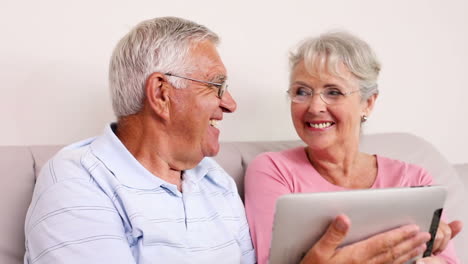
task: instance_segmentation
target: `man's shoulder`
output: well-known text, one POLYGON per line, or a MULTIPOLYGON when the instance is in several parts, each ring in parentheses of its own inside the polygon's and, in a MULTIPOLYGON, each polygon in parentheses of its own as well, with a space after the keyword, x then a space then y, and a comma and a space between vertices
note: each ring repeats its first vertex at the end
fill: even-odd
POLYGON ((49 185, 57 183, 68 179, 79 178, 89 178, 87 171, 97 159, 91 154, 90 145, 93 142, 94 138, 90 138, 66 146, 60 150, 44 164, 38 176, 36 186, 49 185))
POLYGON ((102 206, 104 203, 106 208, 111 208, 108 201, 104 199, 99 187, 93 179, 90 172, 94 168, 92 164, 98 162, 98 159, 91 153, 90 146, 94 139, 88 139, 67 146, 56 153, 42 168, 37 178, 31 203, 28 213, 27 228, 33 228, 34 224, 44 216, 53 211, 65 211, 71 208, 77 208, 84 205, 102 206))

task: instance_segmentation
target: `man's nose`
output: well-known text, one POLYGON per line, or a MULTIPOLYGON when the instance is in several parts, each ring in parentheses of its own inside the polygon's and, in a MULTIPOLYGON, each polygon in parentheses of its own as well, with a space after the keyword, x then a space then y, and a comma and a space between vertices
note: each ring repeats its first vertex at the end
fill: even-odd
POLYGON ((229 91, 226 91, 223 95, 221 99, 220 106, 223 110, 223 112, 230 113, 236 112, 235 111, 237 107, 237 104, 233 97, 231 95, 229 91))

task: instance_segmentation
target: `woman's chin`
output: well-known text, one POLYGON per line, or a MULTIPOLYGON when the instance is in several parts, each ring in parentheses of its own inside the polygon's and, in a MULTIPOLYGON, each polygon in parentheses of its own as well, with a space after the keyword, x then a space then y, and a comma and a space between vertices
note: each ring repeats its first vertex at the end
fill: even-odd
POLYGON ((315 151, 321 151, 329 149, 332 145, 333 147, 333 142, 324 138, 319 138, 321 139, 316 139, 312 140, 304 141, 307 145, 310 150, 315 151))
POLYGON ((308 148, 312 150, 323 150, 328 148, 332 146, 334 142, 334 140, 327 135, 320 135, 322 136, 307 137, 309 136, 301 137, 301 138, 303 142, 307 144, 308 148))
POLYGON ((309 150, 314 151, 314 152, 327 150, 330 147, 322 144, 318 145, 316 144, 310 145, 308 144, 307 146, 309 150))

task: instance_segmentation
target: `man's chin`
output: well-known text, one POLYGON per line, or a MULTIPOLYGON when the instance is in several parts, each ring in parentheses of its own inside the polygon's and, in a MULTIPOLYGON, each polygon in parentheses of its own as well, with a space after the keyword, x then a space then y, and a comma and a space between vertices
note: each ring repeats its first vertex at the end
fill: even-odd
POLYGON ((205 137, 202 141, 202 146, 201 144, 202 150, 202 154, 203 152, 204 157, 212 157, 217 155, 220 149, 219 138, 219 129, 210 126, 205 137))
POLYGON ((220 149, 220 145, 219 142, 214 143, 214 142, 205 147, 203 153, 205 157, 212 157, 217 155, 220 149))

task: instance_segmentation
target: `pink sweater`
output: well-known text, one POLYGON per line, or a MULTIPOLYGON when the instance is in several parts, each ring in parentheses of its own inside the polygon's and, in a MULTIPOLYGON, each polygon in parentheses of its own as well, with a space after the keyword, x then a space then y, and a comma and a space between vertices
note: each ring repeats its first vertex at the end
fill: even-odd
MULTIPOLYGON (((262 264, 267 263, 268 258, 276 199, 285 194, 291 193, 335 191, 346 190, 346 188, 335 185, 324 179, 311 165, 306 155, 304 147, 299 147, 279 152, 270 152, 259 155, 251 162, 246 172, 245 185, 245 202, 248 221, 253 242, 256 250, 258 263, 262 264)), ((427 185, 432 184, 432 177, 425 170, 418 166, 379 156, 377 156, 378 171, 377 176, 372 188, 382 188, 427 185)), ((451 241, 447 248, 439 255, 445 258, 448 263, 459 263, 454 250, 453 244, 451 241)))

